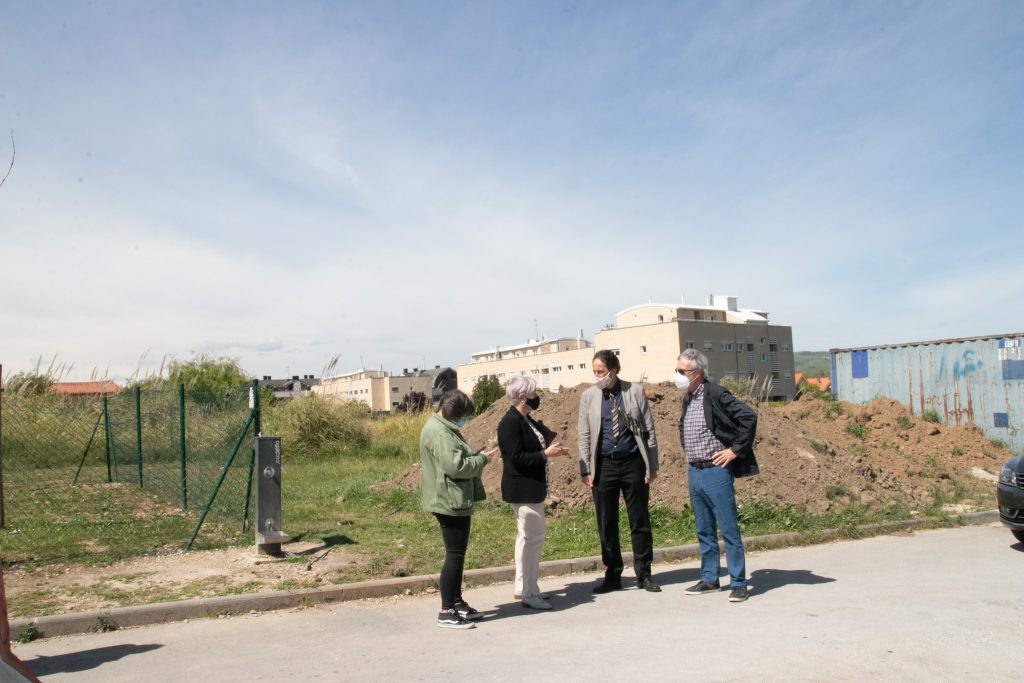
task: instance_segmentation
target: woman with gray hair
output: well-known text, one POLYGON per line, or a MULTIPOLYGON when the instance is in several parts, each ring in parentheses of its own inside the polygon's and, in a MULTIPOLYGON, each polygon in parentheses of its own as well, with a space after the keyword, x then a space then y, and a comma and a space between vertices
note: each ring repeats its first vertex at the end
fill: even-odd
POLYGON ((500 422, 497 429, 498 443, 503 462, 501 489, 503 500, 511 504, 516 517, 517 533, 515 548, 515 573, 514 597, 521 600, 522 607, 548 611, 552 607, 539 590, 539 567, 541 551, 546 534, 544 502, 548 488, 548 458, 569 454, 569 449, 555 441, 556 434, 529 415, 541 405, 534 379, 517 374, 506 383, 506 394, 512 405, 500 422))

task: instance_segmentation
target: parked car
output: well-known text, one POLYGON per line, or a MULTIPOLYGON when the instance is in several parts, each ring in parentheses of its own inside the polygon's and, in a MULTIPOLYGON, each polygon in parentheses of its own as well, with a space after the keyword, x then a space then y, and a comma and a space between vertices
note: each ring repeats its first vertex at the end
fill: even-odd
POLYGON ((1017 540, 1024 543, 1024 453, 1010 460, 1002 466, 997 487, 997 499, 999 508, 1000 520, 1009 527, 1017 540))

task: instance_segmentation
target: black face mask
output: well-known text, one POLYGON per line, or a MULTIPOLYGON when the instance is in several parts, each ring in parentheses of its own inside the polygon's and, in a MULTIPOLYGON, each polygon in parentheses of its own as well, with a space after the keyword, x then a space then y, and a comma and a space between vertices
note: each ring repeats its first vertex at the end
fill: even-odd
POLYGON ((525 404, 533 410, 535 410, 539 407, 540 403, 540 397, 539 395, 529 399, 525 399, 525 404))

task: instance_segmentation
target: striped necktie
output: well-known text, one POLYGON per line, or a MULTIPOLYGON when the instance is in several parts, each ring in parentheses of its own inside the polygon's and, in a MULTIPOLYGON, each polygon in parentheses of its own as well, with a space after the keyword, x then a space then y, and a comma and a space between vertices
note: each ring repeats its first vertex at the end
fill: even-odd
POLYGON ((621 433, 622 422, 619 408, 614 393, 609 392, 608 397, 611 403, 611 419, 612 437, 617 440, 620 437, 621 433))

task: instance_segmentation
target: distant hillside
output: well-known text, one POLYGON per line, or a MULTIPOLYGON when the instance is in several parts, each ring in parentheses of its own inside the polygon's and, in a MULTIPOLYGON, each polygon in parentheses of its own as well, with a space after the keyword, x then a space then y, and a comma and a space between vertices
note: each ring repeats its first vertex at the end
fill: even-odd
POLYGON ((829 376, 829 353, 826 351, 796 351, 794 354, 795 372, 802 372, 805 376, 812 377, 829 376))

